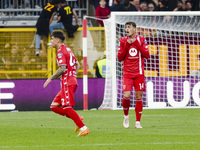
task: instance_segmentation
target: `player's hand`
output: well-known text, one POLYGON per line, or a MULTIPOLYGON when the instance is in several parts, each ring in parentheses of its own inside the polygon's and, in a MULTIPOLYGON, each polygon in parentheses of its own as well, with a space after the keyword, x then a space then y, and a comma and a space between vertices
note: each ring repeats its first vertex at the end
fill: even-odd
POLYGON ((51 79, 49 77, 44 84, 43 87, 44 89, 51 81, 51 79))

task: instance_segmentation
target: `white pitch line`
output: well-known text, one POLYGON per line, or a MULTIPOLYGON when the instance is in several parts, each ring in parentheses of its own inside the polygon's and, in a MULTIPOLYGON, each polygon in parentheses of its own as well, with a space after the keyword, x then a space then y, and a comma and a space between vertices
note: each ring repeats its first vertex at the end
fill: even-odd
MULTIPOLYGON (((122 115, 104 115, 106 116, 102 115, 97 115, 93 116, 87 116, 87 118, 98 118, 96 117, 101 118, 108 118, 113 117, 111 118, 125 117, 122 115)), ((152 117, 159 117, 157 116, 164 117, 174 117, 183 116, 183 115, 166 115, 162 114, 158 115, 148 115, 144 114, 141 116, 147 117, 145 116, 152 117)), ((21 117, 19 118, 12 118, 12 120, 16 120, 29 119, 31 120, 38 119, 38 117, 30 117, 32 118, 28 117, 21 117)), ((5 117, 5 119, 3 115, 2 117, 1 115, 0 120, 6 120, 9 118, 5 117)), ((51 119, 54 117, 45 117, 51 119)), ((134 115, 130 115, 132 114, 128 115, 131 117, 132 116, 136 116, 134 115)), ((184 117, 185 116, 187 115, 184 115, 184 117)), ((43 118, 42 116, 41 118, 43 118)))
MULTIPOLYGON (((113 117, 115 118, 120 117, 125 117, 122 115, 107 115, 105 116, 101 115, 97 115, 95 116, 87 116, 87 118, 94 118, 98 117, 99 119, 99 117, 103 118, 107 118, 110 117, 108 118, 113 117)), ((146 116, 144 117, 148 116, 152 117, 150 116, 155 117, 159 117, 157 116, 164 117, 173 117, 184 116, 182 115, 166 115, 162 114, 158 115, 148 115, 144 114, 141 116, 146 116)), ((129 116, 136 116, 134 115, 130 115, 129 113, 129 116)))
POLYGON ((145 145, 143 144, 148 145, 169 145, 178 144, 183 145, 192 144, 196 144, 196 142, 166 142, 164 143, 104 143, 90 144, 86 144, 74 145, 76 144, 68 145, 43 145, 27 146, 0 146, 0 148, 5 148, 3 149, 10 148, 29 148, 33 147, 31 148, 38 147, 77 147, 78 145, 78 147, 82 146, 80 147, 93 146, 111 146, 126 145, 145 145))

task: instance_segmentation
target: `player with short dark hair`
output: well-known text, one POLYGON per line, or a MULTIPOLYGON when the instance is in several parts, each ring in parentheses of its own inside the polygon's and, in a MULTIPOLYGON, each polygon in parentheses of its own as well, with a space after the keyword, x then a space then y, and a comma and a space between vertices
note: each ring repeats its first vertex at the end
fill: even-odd
POLYGON ((40 15, 40 16, 37 21, 36 26, 37 29, 36 34, 36 56, 40 56, 39 55, 40 44, 41 36, 45 35, 44 36, 48 37, 49 31, 49 26, 51 23, 53 19, 54 15, 57 10, 58 6, 59 6, 60 2, 59 0, 52 0, 52 2, 47 3, 47 4, 43 9, 40 15))
POLYGON ((47 79, 43 86, 46 87, 51 81, 52 80, 58 78, 61 74, 61 90, 56 96, 53 101, 51 105, 51 110, 56 113, 66 117, 70 118, 75 122, 76 126, 75 132, 78 132, 80 129, 80 133, 77 135, 79 136, 84 136, 90 133, 89 129, 86 127, 82 121, 83 118, 77 114, 75 110, 71 107, 75 107, 74 94, 77 88, 77 75, 79 68, 80 70, 80 65, 70 48, 66 46, 63 44, 65 37, 63 32, 59 31, 55 31, 52 33, 51 42, 52 46, 57 49, 57 62, 59 67, 56 73, 51 76, 51 77, 47 79))
POLYGON ((133 86, 135 90, 135 99, 136 103, 135 105, 136 121, 135 128, 142 128, 140 121, 142 113, 143 106, 142 99, 143 91, 145 90, 145 86, 144 65, 144 58, 149 58, 149 52, 147 43, 145 38, 141 36, 136 35, 136 23, 134 22, 127 22, 125 25, 125 29, 127 36, 121 38, 119 43, 118 52, 118 59, 119 61, 123 61, 123 89, 124 95, 122 103, 124 114, 124 118, 123 125, 125 128, 129 128, 129 117, 128 112, 129 114, 130 101, 130 97, 132 90, 133 86))

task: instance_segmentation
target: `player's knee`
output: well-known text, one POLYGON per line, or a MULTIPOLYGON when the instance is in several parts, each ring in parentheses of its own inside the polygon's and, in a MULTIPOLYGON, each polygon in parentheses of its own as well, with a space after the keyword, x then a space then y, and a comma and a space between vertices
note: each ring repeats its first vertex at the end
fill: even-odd
POLYGON ((142 99, 142 95, 138 94, 136 94, 135 97, 135 99, 142 99))
POLYGON ((136 91, 135 95, 135 99, 142 99, 143 91, 136 91))
POLYGON ((62 106, 58 103, 52 102, 50 107, 54 107, 53 106, 55 107, 58 106, 62 106))
POLYGON ((130 98, 131 92, 129 91, 125 91, 124 93, 124 97, 129 98, 130 98))

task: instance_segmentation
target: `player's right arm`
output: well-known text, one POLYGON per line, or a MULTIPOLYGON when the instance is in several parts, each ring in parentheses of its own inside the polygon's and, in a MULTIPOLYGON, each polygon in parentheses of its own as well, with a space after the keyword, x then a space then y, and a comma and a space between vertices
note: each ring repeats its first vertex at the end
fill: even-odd
POLYGON ((119 61, 123 61, 125 58, 129 48, 131 44, 132 43, 127 42, 129 41, 125 41, 122 39, 124 38, 120 39, 119 47, 118 48, 118 59, 119 61))
POLYGON ((46 81, 43 86, 45 88, 51 81, 52 80, 57 78, 64 73, 66 69, 66 65, 60 65, 58 69, 55 74, 54 74, 46 80, 46 81))

